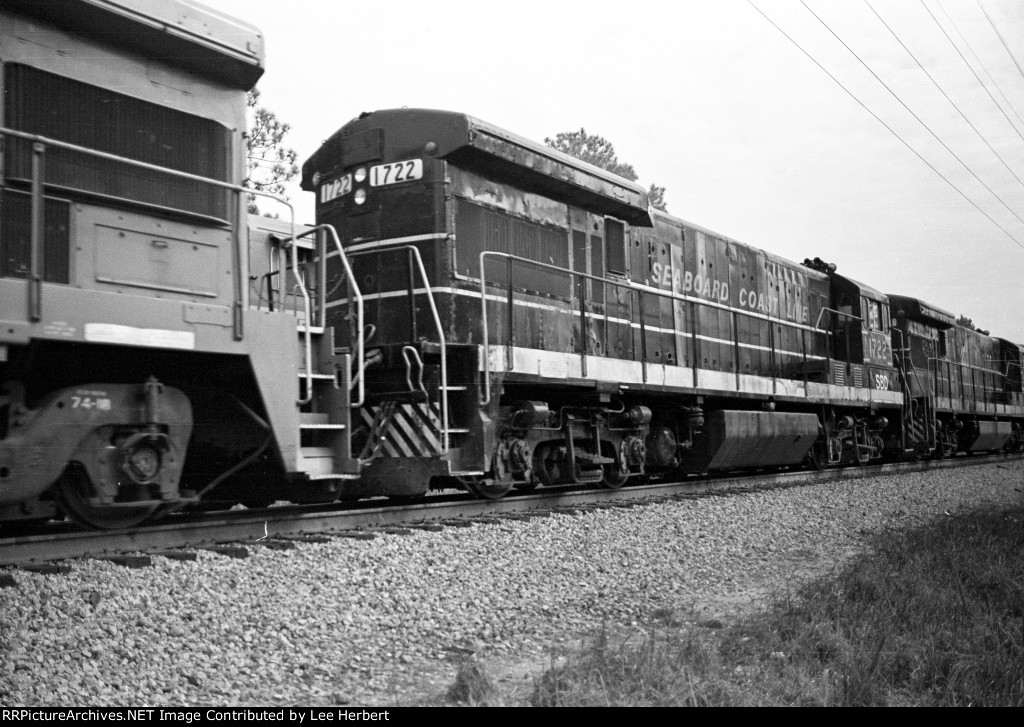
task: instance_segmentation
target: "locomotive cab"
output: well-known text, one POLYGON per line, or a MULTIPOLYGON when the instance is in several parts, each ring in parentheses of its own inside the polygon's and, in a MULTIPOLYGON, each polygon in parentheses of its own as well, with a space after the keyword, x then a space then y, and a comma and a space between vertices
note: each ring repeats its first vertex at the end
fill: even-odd
POLYGON ((843 276, 832 274, 832 334, 834 357, 832 375, 834 383, 841 385, 863 386, 881 391, 898 390, 898 384, 890 339, 890 310, 888 297, 873 288, 843 276))

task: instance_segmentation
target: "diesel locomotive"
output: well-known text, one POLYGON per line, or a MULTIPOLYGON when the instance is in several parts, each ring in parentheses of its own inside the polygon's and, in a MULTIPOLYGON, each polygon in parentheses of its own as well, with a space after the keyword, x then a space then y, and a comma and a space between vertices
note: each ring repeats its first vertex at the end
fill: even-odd
POLYGON ((631 182, 465 114, 419 109, 380 110, 345 123, 302 167, 302 188, 316 195, 316 225, 245 215, 245 96, 263 72, 262 37, 256 29, 185 0, 71 0, 62 4, 11 0, 0 6, 0 81, 3 85, 0 174, 0 524, 67 516, 90 527, 122 529, 175 510, 425 495, 431 489, 459 488, 488 499, 548 485, 585 484, 614 489, 633 482, 720 470, 865 464, 874 460, 1024 449, 1023 346, 958 326, 950 314, 913 297, 884 294, 816 259, 799 264, 650 208, 643 190, 631 182))
MULTIPOLYGON (((641 187, 465 114, 403 108, 365 114, 342 127, 303 165, 303 188, 317 193, 316 221, 337 231, 361 291, 367 328, 366 401, 360 412, 361 478, 342 484, 343 494, 411 496, 433 487, 460 486, 487 498, 552 483, 592 483, 615 489, 634 479, 749 467, 862 464, 878 459, 1021 447, 1020 348, 955 326, 951 316, 910 298, 887 296, 817 260, 798 264, 649 208, 641 187), (951 344, 922 354, 922 337, 951 344)), ((333 307, 349 301, 339 264, 328 261, 328 320, 339 341, 352 345, 350 319, 333 307)))
POLYGON ((0 81, 3 85, 0 241, 0 521, 38 520, 65 515, 93 527, 128 527, 161 512, 231 499, 256 505, 282 498, 318 499, 324 482, 357 475, 359 463, 347 456, 350 354, 337 351, 310 312, 309 297, 294 274, 300 251, 313 245, 285 224, 250 230, 245 210, 246 94, 263 72, 263 38, 255 28, 193 3, 168 0, 76 0, 58 3, 12 0, 0 4, 0 81))

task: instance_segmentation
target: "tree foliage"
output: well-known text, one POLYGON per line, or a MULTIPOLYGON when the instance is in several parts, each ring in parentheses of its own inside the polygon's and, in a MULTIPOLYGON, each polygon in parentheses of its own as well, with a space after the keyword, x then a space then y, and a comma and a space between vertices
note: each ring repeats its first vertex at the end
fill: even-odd
POLYGON ((579 131, 557 133, 555 139, 545 138, 545 143, 554 148, 588 163, 624 177, 632 181, 638 180, 638 176, 631 165, 619 162, 613 145, 601 136, 589 134, 581 127, 579 131))
MULTIPOLYGON (((633 166, 619 161, 612 143, 597 134, 588 134, 582 126, 578 131, 556 133, 554 139, 545 137, 545 143, 559 151, 623 177, 631 181, 636 181, 638 176, 633 166)), ((663 211, 668 211, 664 198, 665 187, 652 184, 648 192, 649 200, 652 206, 663 211)))
POLYGON ((651 184, 648 193, 650 204, 656 209, 667 212, 667 205, 665 201, 664 196, 666 189, 665 187, 651 184))
POLYGON ((990 332, 979 327, 975 326, 972 319, 962 314, 956 318, 956 324, 958 325, 985 335, 989 335, 990 332))
MULTIPOLYGON (((284 139, 290 130, 290 125, 278 119, 275 113, 258 105, 260 94, 257 88, 247 93, 247 104, 250 114, 250 127, 247 139, 247 168, 243 187, 284 197, 285 184, 295 178, 299 173, 296 150, 283 146, 284 139)), ((256 196, 249 194, 248 211, 253 214, 260 214, 256 196)))

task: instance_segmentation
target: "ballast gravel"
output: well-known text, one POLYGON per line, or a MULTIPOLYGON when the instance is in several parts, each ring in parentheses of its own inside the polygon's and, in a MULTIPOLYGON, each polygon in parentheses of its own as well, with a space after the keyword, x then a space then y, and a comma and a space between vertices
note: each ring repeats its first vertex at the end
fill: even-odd
POLYGON ((667 502, 429 531, 380 535, 372 540, 343 539, 284 550, 255 547, 244 561, 200 550, 194 562, 154 557, 153 568, 131 569, 99 560, 75 561, 69 574, 44 575, 11 569, 14 585, 0 588, 0 706, 193 706, 346 704, 380 706, 408 703, 408 685, 429 681, 441 694, 451 680, 457 660, 470 653, 508 659, 535 659, 540 666, 565 643, 604 625, 642 628, 669 613, 722 617, 736 603, 759 604, 758 597, 803 575, 823 572, 863 547, 865 534, 887 527, 908 527, 982 507, 1020 504, 1024 496, 1024 462, 1002 459, 979 466, 737 495, 667 502))

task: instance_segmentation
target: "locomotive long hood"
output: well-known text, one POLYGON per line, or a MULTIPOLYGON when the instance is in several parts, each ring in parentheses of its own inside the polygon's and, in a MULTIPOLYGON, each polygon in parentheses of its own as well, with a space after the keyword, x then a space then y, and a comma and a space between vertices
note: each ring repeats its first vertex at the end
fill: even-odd
POLYGON ((263 37, 255 27, 188 0, 3 0, 3 7, 34 16, 79 34, 88 34, 111 42, 119 47, 129 49, 141 55, 187 69, 201 76, 244 90, 250 90, 263 73, 263 37))
POLYGON ((302 166, 302 186, 303 190, 315 190, 314 175, 328 177, 350 166, 380 158, 395 159, 431 156, 448 160, 460 166, 485 172, 488 177, 514 184, 519 183, 536 191, 600 214, 607 214, 639 226, 653 226, 647 195, 641 186, 624 178, 465 114, 445 111, 418 109, 392 109, 363 114, 340 129, 302 166))

